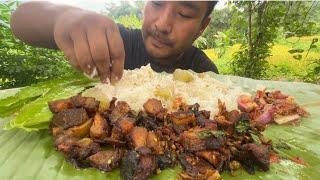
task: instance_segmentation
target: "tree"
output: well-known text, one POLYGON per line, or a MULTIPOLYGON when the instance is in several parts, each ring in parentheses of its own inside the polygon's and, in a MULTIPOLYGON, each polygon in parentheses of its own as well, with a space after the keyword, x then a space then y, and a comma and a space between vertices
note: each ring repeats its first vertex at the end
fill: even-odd
MULTIPOLYGON (((240 51, 235 54, 231 64, 231 67, 235 75, 236 75, 259 79, 263 77, 265 71, 268 67, 267 57, 271 56, 270 55, 270 50, 277 36, 277 31, 285 13, 285 6, 284 2, 256 1, 251 1, 247 2, 235 2, 236 7, 239 9, 239 12, 243 12, 242 16, 246 17, 246 22, 243 22, 243 17, 238 21, 234 21, 238 25, 243 25, 247 26, 246 37, 245 41, 242 44, 240 51)), ((235 25, 233 28, 238 26, 235 25)))

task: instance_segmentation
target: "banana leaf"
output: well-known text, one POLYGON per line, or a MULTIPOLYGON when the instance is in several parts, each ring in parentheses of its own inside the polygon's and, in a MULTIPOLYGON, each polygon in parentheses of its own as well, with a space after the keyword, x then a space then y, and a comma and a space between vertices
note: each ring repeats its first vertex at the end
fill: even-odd
MULTIPOLYGON (((228 171, 222 174, 222 179, 318 179, 320 167, 320 144, 318 140, 320 137, 320 86, 318 85, 304 83, 265 81, 261 81, 237 77, 212 74, 212 76, 223 82, 231 81, 234 85, 243 87, 247 91, 254 92, 257 87, 264 86, 271 90, 278 89, 293 96, 300 105, 310 112, 310 117, 303 119, 300 125, 295 126, 289 125, 271 125, 264 133, 266 137, 272 140, 275 145, 280 144, 285 144, 289 148, 281 148, 281 146, 275 146, 277 151, 283 156, 290 157, 300 156, 310 165, 307 167, 297 164, 289 160, 282 160, 277 164, 271 164, 270 171, 266 172, 257 171, 255 175, 250 175, 243 170, 236 171, 234 178, 228 171)), ((115 170, 108 173, 103 173, 95 169, 76 169, 69 163, 65 161, 62 155, 53 148, 53 142, 46 129, 35 132, 27 132, 21 129, 13 129, 9 131, 0 130, 0 178, 3 179, 120 179, 119 170, 115 170)), ((164 170, 159 174, 151 179, 176 179, 176 175, 182 170, 178 165, 176 168, 164 170)), ((33 114, 25 114, 25 117, 31 116, 26 123, 30 129, 42 129, 46 127, 46 121, 37 124, 32 118, 33 114)), ((0 125, 4 125, 12 121, 13 116, 9 116, 0 121, 0 125)), ((53 98, 57 98, 59 95, 43 99, 43 101, 53 98)), ((16 124, 22 124, 24 120, 20 119, 16 124)), ((7 96, 0 91, 0 96, 7 96)))
MULTIPOLYGON (((52 115, 48 107, 48 102, 57 99, 66 98, 77 94, 83 91, 87 87, 94 86, 95 82, 81 76, 77 76, 73 77, 67 77, 42 83, 21 89, 17 89, 17 93, 12 95, 1 99, 0 95, 0 117, 5 118, 3 117, 13 116, 12 120, 5 125, 4 129, 8 130, 14 128, 20 128, 29 131, 43 129, 47 129, 50 120, 52 115)), ((3 95, 8 91, 3 91, 3 95)))

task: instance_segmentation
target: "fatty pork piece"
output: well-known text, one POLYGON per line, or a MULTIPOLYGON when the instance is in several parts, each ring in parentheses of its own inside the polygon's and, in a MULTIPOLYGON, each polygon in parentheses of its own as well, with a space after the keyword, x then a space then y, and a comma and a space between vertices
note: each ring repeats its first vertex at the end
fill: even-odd
POLYGON ((150 98, 152 99, 148 99, 143 105, 144 109, 148 115, 150 115, 157 118, 161 120, 164 120, 165 114, 166 116, 167 109, 163 108, 161 101, 154 98, 150 98))
POLYGON ((177 111, 179 112, 173 112, 170 116, 171 119, 173 124, 173 127, 176 133, 179 134, 184 131, 192 127, 196 124, 196 119, 195 114, 189 111, 190 112, 181 111, 177 111))
POLYGON ((58 113, 66 109, 70 109, 73 108, 73 105, 70 99, 62 99, 58 100, 52 101, 48 103, 49 108, 52 113, 58 113))
POLYGON ((110 136, 111 127, 110 126, 107 121, 100 113, 96 113, 94 117, 93 123, 90 129, 90 137, 94 139, 103 139, 109 136, 110 136))
POLYGON ((54 114, 52 122, 53 127, 60 127, 63 129, 67 129, 71 127, 80 125, 82 124, 89 119, 88 115, 85 109, 83 108, 77 108, 73 109, 66 109, 56 114, 54 114))
POLYGON ((94 116, 95 112, 98 111, 99 105, 99 101, 96 101, 95 98, 91 97, 82 97, 81 95, 77 95, 70 98, 72 103, 74 106, 74 107, 78 108, 82 107, 85 108, 85 109, 90 116, 94 116))
POLYGON ((89 156, 96 153, 100 150, 100 146, 89 138, 84 138, 79 140, 79 139, 65 135, 61 135, 55 139, 55 147, 56 145, 58 151, 62 152, 68 160, 72 162, 75 166, 79 167, 83 167, 81 162, 87 158, 89 156))
POLYGON ((111 136, 108 138, 104 138, 104 141, 107 143, 118 147, 121 146, 125 145, 126 142, 125 141, 127 136, 131 131, 135 125, 135 119, 128 117, 122 117, 116 121, 113 127, 111 132, 111 136))
POLYGON ((147 141, 148 133, 147 129, 143 127, 134 127, 130 133, 128 137, 129 143, 132 144, 130 145, 136 149, 140 147, 143 147, 147 145, 147 141))
POLYGON ((113 109, 111 113, 109 118, 111 122, 112 126, 120 117, 123 117, 129 113, 130 111, 131 110, 129 104, 124 101, 118 101, 116 105, 113 109))
POLYGON ((129 180, 146 180, 156 173, 157 165, 155 156, 149 148, 145 147, 140 147, 135 150, 129 151, 122 159, 122 161, 120 169, 120 174, 122 178, 122 179, 129 180))
POLYGON ((149 148, 158 155, 163 154, 164 154, 164 150, 162 146, 160 145, 160 141, 155 132, 151 131, 149 131, 147 137, 146 144, 148 148, 149 148))
POLYGON ((218 171, 214 169, 214 167, 206 161, 190 153, 181 153, 179 156, 179 160, 184 170, 181 174, 180 172, 180 177, 183 179, 190 179, 205 180, 209 179, 211 180, 215 180, 220 179, 220 175, 218 171))
POLYGON ((239 161, 249 174, 253 174, 255 173, 254 166, 255 165, 259 166, 258 167, 264 171, 269 171, 270 151, 267 145, 260 145, 252 143, 248 143, 241 146, 240 151, 234 155, 234 158, 239 161))
MULTIPOLYGON (((63 133, 69 136, 71 136, 81 138, 88 137, 90 132, 90 128, 91 128, 93 122, 92 119, 88 119, 88 120, 83 123, 83 124, 76 126, 71 127, 64 131, 60 128, 58 128, 62 131, 53 133, 54 137, 57 133, 63 133)), ((55 129, 54 127, 53 130, 55 129)))
POLYGON ((221 154, 217 151, 212 151, 212 150, 210 151, 206 150, 204 151, 199 151, 195 153, 197 156, 202 158, 206 160, 212 165, 216 168, 217 168, 221 165, 222 159, 222 158, 221 154))
POLYGON ((99 169, 103 171, 110 171, 120 166, 121 158, 123 157, 124 151, 121 149, 117 149, 115 150, 110 150, 100 151, 95 154, 94 154, 87 158, 91 166, 99 169))
POLYGON ((221 132, 217 131, 213 131, 206 129, 198 127, 194 127, 180 134, 180 142, 181 144, 184 148, 184 150, 191 152, 206 150, 216 150, 224 146, 225 142, 226 142, 226 138, 221 132))

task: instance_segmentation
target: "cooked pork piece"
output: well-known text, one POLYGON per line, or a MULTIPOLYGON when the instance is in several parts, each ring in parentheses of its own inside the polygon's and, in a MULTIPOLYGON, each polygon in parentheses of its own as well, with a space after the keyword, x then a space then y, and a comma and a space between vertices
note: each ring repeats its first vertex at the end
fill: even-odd
POLYGON ((161 121, 157 120, 157 118, 153 117, 152 117, 143 111, 140 111, 137 118, 137 122, 139 126, 142 126, 148 129, 149 130, 155 130, 162 127, 164 123, 161 121))
POLYGON ((63 153, 67 160, 69 161, 77 167, 87 167, 87 165, 84 160, 89 156, 93 154, 94 154, 100 150, 100 145, 94 142, 89 138, 84 138, 79 140, 78 138, 72 137, 65 135, 59 135, 55 140, 55 145, 59 151, 63 153))
POLYGON ((144 110, 145 108, 146 113, 161 120, 163 120, 167 110, 164 108, 163 107, 161 101, 153 98, 149 99, 143 104, 144 110))
POLYGON ((216 168, 218 167, 222 160, 221 155, 219 152, 215 151, 210 151, 206 150, 204 151, 200 151, 196 152, 196 155, 206 160, 216 168))
POLYGON ((87 158, 89 162, 92 167, 95 167, 103 171, 110 171, 114 169, 115 168, 119 167, 121 159, 122 158, 124 153, 122 149, 118 149, 114 150, 110 150, 100 151, 95 154, 92 155, 87 158))
POLYGON ((82 124, 77 126, 74 126, 66 130, 65 133, 67 135, 75 137, 82 138, 89 136, 90 133, 90 129, 93 122, 92 119, 90 119, 88 120, 82 124))
POLYGON ((136 148, 136 149, 140 147, 146 146, 147 142, 147 140, 148 132, 146 128, 142 127, 134 127, 130 133, 128 139, 129 137, 129 143, 130 143, 132 147, 136 148))
POLYGON ((116 105, 113 109, 111 113, 110 118, 111 124, 113 124, 121 117, 125 116, 130 110, 130 106, 124 101, 118 101, 116 105))
POLYGON ((215 150, 221 148, 224 144, 226 140, 226 138, 221 134, 217 131, 212 131, 198 127, 197 127, 190 129, 180 134, 180 142, 184 149, 184 150, 189 151, 194 151, 211 150, 215 150))
POLYGON ((119 128, 121 131, 121 132, 124 136, 128 135, 135 125, 135 121, 137 121, 133 118, 127 117, 124 117, 120 118, 116 121, 115 126, 119 128))
POLYGON ((69 158, 79 160, 83 160, 89 156, 93 154, 94 154, 100 150, 100 148, 99 144, 94 142, 89 138, 84 138, 80 140, 79 140, 74 144, 71 147, 70 151, 68 155, 69 158))
POLYGON ((181 153, 179 156, 179 160, 184 170, 180 175, 182 178, 183 179, 189 179, 187 178, 195 179, 199 179, 203 180, 208 179, 217 180, 215 179, 220 179, 220 176, 218 171, 214 169, 214 167, 206 161, 190 153, 181 153))
POLYGON ((177 111, 179 112, 175 112, 171 113, 170 118, 173 124, 173 127, 176 133, 179 134, 186 130, 187 130, 192 127, 196 124, 196 118, 194 113, 187 111, 189 112, 183 111, 177 111))
POLYGON ((264 145, 260 145, 252 143, 248 143, 241 146, 240 151, 236 154, 235 155, 235 159, 239 161, 242 165, 250 174, 254 174, 255 170, 254 169, 254 165, 256 165, 261 169, 264 171, 268 171, 269 170, 270 158, 270 154, 269 156, 270 151, 268 146, 264 145))
POLYGON ((134 150, 127 153, 122 159, 122 161, 120 169, 120 174, 122 178, 122 179, 129 180, 146 180, 150 178, 151 176, 155 174, 157 168, 156 159, 154 155, 152 154, 151 150, 145 147, 141 147, 134 151, 134 150))
POLYGON ((111 127, 110 126, 107 121, 100 113, 96 113, 95 117, 94 115, 94 120, 92 125, 90 129, 90 137, 94 139, 103 139, 109 136, 110 136, 111 127))
POLYGON ((73 105, 70 99, 60 99, 62 100, 58 100, 52 101, 48 103, 50 111, 54 113, 57 113, 62 111, 66 109, 70 109, 73 108, 73 105))
POLYGON ((95 98, 91 97, 83 97, 80 95, 76 96, 71 97, 71 100, 74 106, 78 108, 81 107, 85 108, 85 109, 90 116, 94 116, 96 111, 98 110, 99 106, 99 101, 96 101, 95 98))
POLYGON ((116 146, 122 146, 126 139, 125 139, 128 134, 130 133, 133 128, 135 124, 135 120, 131 118, 127 117, 121 117, 116 121, 114 126, 113 126, 110 138, 105 138, 106 142, 116 146))
POLYGON ((191 112, 187 112, 179 111, 177 112, 173 112, 171 115, 171 121, 172 119, 173 124, 177 125, 194 124, 195 124, 195 119, 196 121, 195 114, 191 112))
POLYGON ((162 170, 167 168, 171 168, 175 166, 176 164, 176 157, 175 153, 174 153, 171 151, 167 150, 163 153, 165 154, 157 155, 156 156, 157 166, 162 170))
POLYGON ((160 141, 155 133, 156 132, 150 131, 149 130, 146 142, 147 147, 151 149, 151 150, 155 152, 155 154, 159 155, 164 153, 164 149, 161 147, 160 142, 160 141))
POLYGON ((84 108, 79 108, 75 109, 66 109, 56 114, 54 114, 52 122, 53 126, 57 127, 61 127, 64 129, 71 128, 69 127, 77 126, 82 124, 89 119, 88 115, 84 108))

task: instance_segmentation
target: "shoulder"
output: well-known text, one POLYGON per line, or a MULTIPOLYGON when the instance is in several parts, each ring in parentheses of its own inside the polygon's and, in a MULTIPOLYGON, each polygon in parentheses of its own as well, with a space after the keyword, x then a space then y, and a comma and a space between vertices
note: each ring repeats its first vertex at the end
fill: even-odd
POLYGON ((189 52, 192 52, 192 68, 195 72, 199 72, 198 73, 211 71, 212 72, 219 73, 219 72, 216 66, 212 60, 201 50, 195 47, 192 47, 192 50, 189 52))
POLYGON ((118 23, 117 25, 119 29, 120 34, 123 39, 123 41, 135 40, 142 39, 141 31, 140 29, 128 28, 124 27, 123 25, 118 23))

